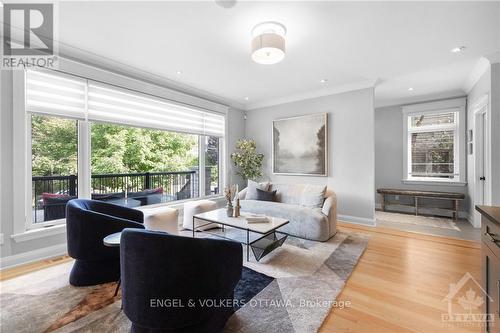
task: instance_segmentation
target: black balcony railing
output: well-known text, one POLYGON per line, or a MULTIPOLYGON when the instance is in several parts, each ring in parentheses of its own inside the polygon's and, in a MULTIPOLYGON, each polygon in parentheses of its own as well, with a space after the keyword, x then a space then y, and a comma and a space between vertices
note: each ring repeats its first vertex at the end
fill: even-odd
MULTIPOLYGON (((161 172, 102 174, 95 174, 91 176, 91 199, 106 201, 131 207, 199 197, 199 178, 198 169, 187 171, 161 172)), ((66 176, 32 176, 32 194, 34 211, 33 222, 39 222, 64 218, 66 202, 78 196, 78 183, 76 174, 66 176)), ((210 193, 217 194, 219 188, 211 189, 211 167, 206 167, 206 187, 210 193)))
POLYGON ((92 194, 111 194, 118 193, 129 194, 148 190, 161 188, 164 195, 171 196, 173 200, 179 200, 179 196, 186 198, 196 197, 198 194, 197 186, 198 182, 198 172, 193 170, 192 171, 170 172, 158 172, 110 174, 99 174, 91 176, 91 182, 92 194))

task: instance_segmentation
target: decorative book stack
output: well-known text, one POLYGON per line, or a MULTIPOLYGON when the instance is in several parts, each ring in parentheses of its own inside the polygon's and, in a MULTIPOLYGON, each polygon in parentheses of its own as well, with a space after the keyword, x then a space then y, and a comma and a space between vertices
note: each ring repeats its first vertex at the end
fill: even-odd
POLYGON ((252 214, 250 215, 246 215, 245 218, 248 224, 249 223, 266 223, 270 221, 265 215, 262 215, 252 214))

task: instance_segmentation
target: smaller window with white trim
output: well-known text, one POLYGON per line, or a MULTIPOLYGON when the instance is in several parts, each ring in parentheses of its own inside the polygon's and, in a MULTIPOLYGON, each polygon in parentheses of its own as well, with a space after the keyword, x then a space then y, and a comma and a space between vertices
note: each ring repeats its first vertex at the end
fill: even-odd
POLYGON ((466 98, 460 98, 402 106, 403 115, 404 141, 403 182, 418 183, 438 182, 445 184, 462 186, 466 185, 465 172, 466 159, 465 152, 465 114, 466 98))
POLYGON ((409 178, 414 179, 455 179, 458 175, 458 168, 456 165, 457 158, 455 158, 457 130, 457 122, 458 112, 445 112, 441 113, 408 115, 408 126, 409 178))

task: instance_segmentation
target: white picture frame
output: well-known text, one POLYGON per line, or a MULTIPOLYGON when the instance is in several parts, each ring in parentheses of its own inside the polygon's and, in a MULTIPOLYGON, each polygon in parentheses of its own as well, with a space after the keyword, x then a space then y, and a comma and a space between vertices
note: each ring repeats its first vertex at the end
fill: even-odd
POLYGON ((278 175, 322 176, 328 176, 328 113, 309 114, 308 115, 277 119, 272 122, 272 173, 278 175), (309 153, 314 149, 318 150, 316 154, 309 153))

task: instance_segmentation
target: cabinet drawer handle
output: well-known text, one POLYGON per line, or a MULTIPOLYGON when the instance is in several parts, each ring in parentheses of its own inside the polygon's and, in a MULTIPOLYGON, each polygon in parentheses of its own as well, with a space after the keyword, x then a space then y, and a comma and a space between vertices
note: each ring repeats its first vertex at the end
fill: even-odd
POLYGON ((500 246, 499 244, 500 240, 495 239, 495 234, 489 233, 490 232, 485 232, 485 235, 489 236, 491 241, 491 242, 495 243, 499 248, 500 246))

